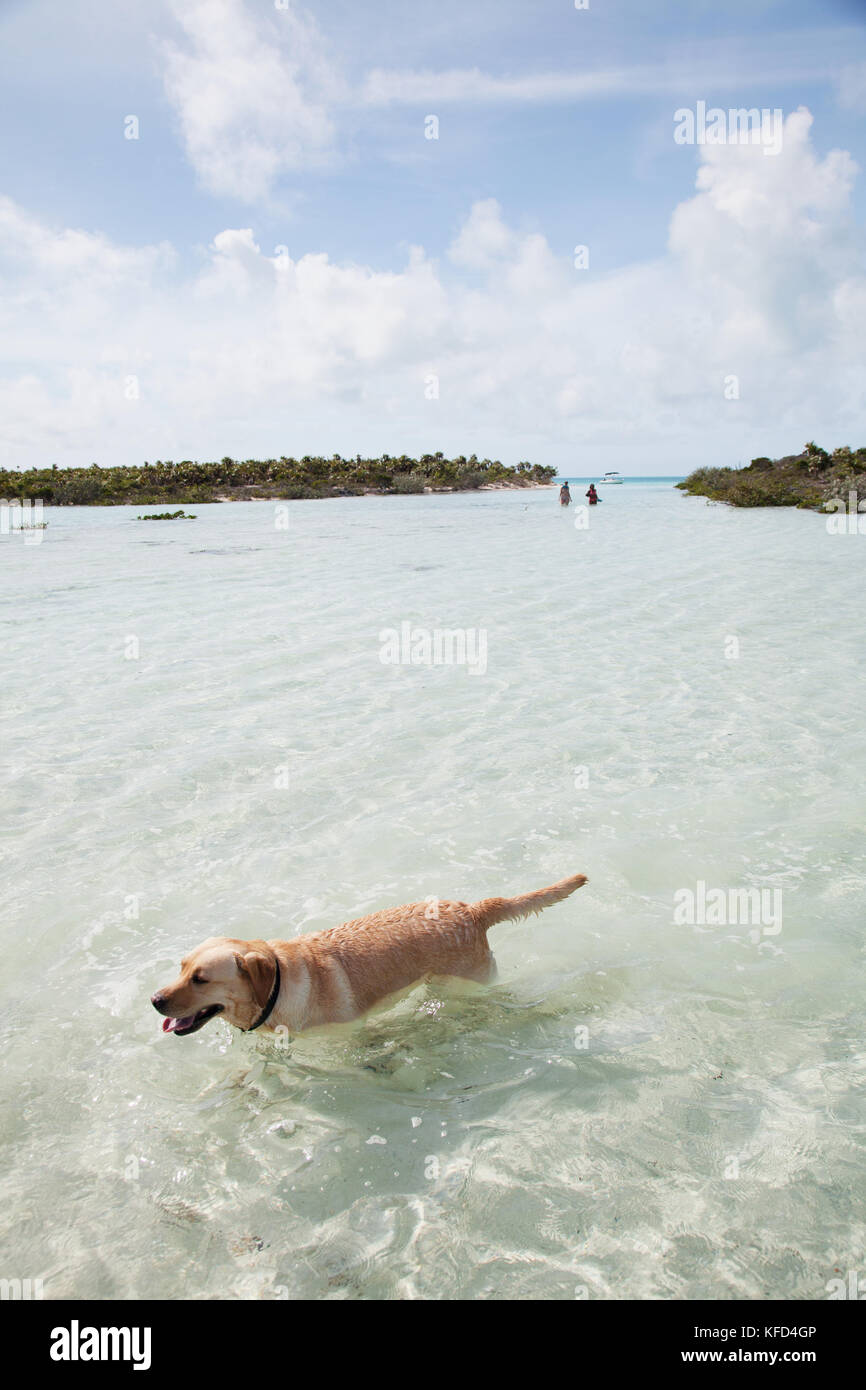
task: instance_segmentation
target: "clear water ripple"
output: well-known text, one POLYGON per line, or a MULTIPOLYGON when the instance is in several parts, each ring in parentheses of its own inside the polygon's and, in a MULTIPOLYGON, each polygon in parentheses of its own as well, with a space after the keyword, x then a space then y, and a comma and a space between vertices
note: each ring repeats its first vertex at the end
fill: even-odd
POLYGON ((4 1271, 44 1278, 48 1298, 816 1298, 838 1268, 863 1270, 864 894, 866 749, 861 619, 866 543, 827 535, 820 517, 784 510, 734 513, 654 484, 627 484, 606 497, 583 533, 548 491, 292 503, 289 531, 276 530, 271 504, 197 505, 194 527, 139 536, 134 508, 50 510, 42 545, 0 536, 3 577, 3 1157, 0 1211, 4 1271), (274 1043, 234 1037, 219 1023, 184 1041, 163 1037, 147 998, 192 943, 208 934, 287 936, 430 893, 464 899, 533 888, 579 868, 592 880, 579 895, 541 918, 496 929, 500 982, 482 994, 423 985, 358 1026, 274 1043), (402 624, 487 630, 487 672, 382 665, 379 632, 402 624), (675 925, 674 892, 697 884, 782 890, 783 930, 766 936, 742 923, 675 925))

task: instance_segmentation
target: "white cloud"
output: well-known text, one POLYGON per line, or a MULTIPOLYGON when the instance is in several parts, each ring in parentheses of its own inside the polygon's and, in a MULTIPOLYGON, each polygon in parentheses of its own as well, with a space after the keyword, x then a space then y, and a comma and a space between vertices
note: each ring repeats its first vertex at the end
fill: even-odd
MULTIPOLYGON (((863 66, 849 62, 857 31, 835 28, 773 34, 771 49, 755 40, 745 52, 739 40, 692 41, 654 61, 517 74, 493 73, 479 67, 431 69, 375 67, 351 84, 342 71, 353 55, 330 48, 309 10, 292 0, 254 4, 249 0, 164 0, 182 34, 161 42, 165 93, 176 112, 183 146, 202 186, 213 194, 233 196, 249 204, 270 198, 290 174, 336 161, 339 134, 350 140, 349 112, 356 123, 365 109, 422 104, 433 112, 446 105, 551 105, 673 94, 765 89, 769 70, 776 85, 819 81, 835 82, 840 102, 857 110, 863 103, 863 66)), ((362 46, 372 53, 388 52, 388 34, 362 46)))
POLYGON ((335 134, 329 108, 339 93, 339 79, 327 60, 324 44, 313 19, 295 7, 253 15, 240 0, 173 0, 172 9, 186 36, 186 42, 164 44, 166 92, 177 112, 186 152, 204 187, 215 194, 227 194, 251 202, 269 195, 280 175, 325 162, 335 134))
POLYGON ((485 104, 490 103, 555 103, 623 92, 649 89, 641 83, 653 82, 652 90, 659 90, 659 78, 652 76, 652 70, 628 69, 581 73, 546 72, 528 76, 513 77, 492 75, 478 68, 435 71, 427 70, 395 70, 376 68, 369 73, 361 89, 364 103, 374 106, 394 104, 441 103, 485 104))
POLYGON ((572 103, 618 96, 626 98, 665 93, 708 95, 719 89, 765 91, 771 73, 774 89, 784 84, 840 80, 843 98, 860 99, 863 89, 863 67, 849 65, 839 74, 852 48, 860 45, 863 36, 858 29, 839 27, 774 33, 770 38, 754 33, 746 47, 740 39, 691 40, 679 46, 667 44, 663 53, 657 51, 649 61, 606 65, 596 62, 582 71, 571 68, 518 74, 492 73, 479 67, 434 69, 373 67, 361 86, 360 99, 369 106, 429 104, 432 111, 445 104, 487 104, 512 105, 572 103))
MULTIPOLYGON (((708 93, 721 89, 763 91, 770 70, 775 85, 825 80, 836 82, 840 103, 858 109, 863 102, 863 68, 848 58, 858 33, 840 27, 774 34, 769 49, 756 39, 745 52, 737 40, 694 41, 666 52, 663 60, 517 74, 493 73, 478 67, 434 69, 375 67, 351 84, 342 71, 352 56, 330 48, 309 10, 295 0, 254 4, 246 0, 165 0, 180 31, 176 39, 161 41, 165 91, 177 114, 182 143, 202 186, 214 194, 232 196, 251 204, 271 196, 288 174, 330 163, 337 157, 339 128, 348 136, 347 113, 357 120, 364 108, 425 105, 434 112, 443 105, 556 105, 661 94, 708 93)), ((369 52, 387 52, 388 34, 362 44, 369 52)))
POLYGON ((748 321, 767 347, 807 348, 833 331, 836 321, 832 290, 845 276, 847 267, 856 265, 856 251, 845 216, 858 167, 845 151, 831 151, 823 161, 816 157, 809 139, 812 115, 800 108, 785 120, 783 156, 758 160, 753 149, 743 146, 705 146, 698 178, 698 195, 675 209, 668 242, 693 280, 705 285, 706 293, 724 296, 723 332, 731 334, 748 321))
POLYGON ((467 220, 449 249, 449 257, 455 264, 475 269, 488 268, 513 252, 516 237, 503 223, 500 206, 494 198, 476 201, 467 220))
POLYGON ((19 263, 30 270, 37 269, 46 281, 58 278, 65 282, 80 276, 86 277, 93 288, 104 288, 113 281, 123 282, 132 276, 150 274, 173 259, 173 252, 167 244, 153 247, 137 248, 117 247, 101 234, 75 229, 53 230, 28 214, 7 197, 0 197, 0 246, 11 267, 19 263))
POLYGON ((7 201, 0 204, 0 274, 7 273, 1 337, 16 363, 0 385, 5 464, 138 462, 144 457, 266 456, 286 452, 376 452, 436 448, 575 465, 575 450, 590 450, 593 467, 631 457, 633 471, 674 471, 692 464, 788 450, 813 436, 826 444, 862 443, 866 348, 862 333, 866 281, 848 217, 855 165, 841 150, 818 159, 811 144, 808 111, 788 117, 781 154, 767 159, 759 146, 702 146, 695 194, 673 210, 667 255, 606 275, 578 269, 538 234, 510 228, 494 199, 474 204, 441 266, 417 247, 392 271, 331 262, 325 254, 265 255, 250 227, 219 232, 198 272, 180 279, 167 247, 123 248, 89 233, 48 229, 7 201), (439 400, 425 397, 425 377, 439 376, 439 400), (739 400, 724 399, 725 378, 738 377, 739 400), (124 394, 130 376, 138 381, 138 398, 124 394))

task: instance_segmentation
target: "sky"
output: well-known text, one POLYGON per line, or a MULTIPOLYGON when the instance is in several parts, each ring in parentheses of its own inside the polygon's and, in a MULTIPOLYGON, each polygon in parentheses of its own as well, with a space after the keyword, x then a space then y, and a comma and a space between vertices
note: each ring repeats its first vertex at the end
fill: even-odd
POLYGON ((0 466, 16 468, 195 459, 442 452, 549 464, 566 473, 674 474, 798 451, 804 443, 866 445, 866 0, 446 0, 408 6, 404 0, 74 0, 0 0, 0 466), (756 140, 745 140, 732 110, 767 111, 756 140))

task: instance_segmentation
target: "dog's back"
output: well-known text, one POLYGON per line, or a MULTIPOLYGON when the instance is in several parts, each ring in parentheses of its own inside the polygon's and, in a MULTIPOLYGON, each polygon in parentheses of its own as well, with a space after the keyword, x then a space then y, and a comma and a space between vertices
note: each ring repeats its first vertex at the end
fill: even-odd
POLYGON ((566 898, 587 881, 580 873, 536 892, 512 898, 489 898, 473 904, 432 899, 381 911, 287 943, 274 943, 302 960, 311 978, 311 1008, 317 995, 323 996, 315 1012, 333 1012, 335 988, 342 999, 341 1015, 352 1016, 347 995, 350 990, 356 1014, 362 1014, 387 995, 401 991, 425 976, 453 976, 480 982, 489 981, 495 972, 495 962, 487 940, 487 930, 497 923, 530 915, 566 898))

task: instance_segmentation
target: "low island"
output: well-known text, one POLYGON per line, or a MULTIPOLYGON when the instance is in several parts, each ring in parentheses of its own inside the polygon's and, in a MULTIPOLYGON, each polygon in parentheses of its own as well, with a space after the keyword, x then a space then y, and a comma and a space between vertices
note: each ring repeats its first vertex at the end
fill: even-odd
POLYGON ((139 515, 137 519, 145 521, 155 521, 185 519, 196 519, 195 514, 186 513, 182 508, 172 512, 167 512, 139 515))
POLYGON ((812 441, 799 454, 772 460, 765 457, 754 458, 746 468, 698 468, 676 486, 685 492, 740 507, 792 506, 823 511, 851 494, 866 496, 866 448, 852 449, 844 445, 829 452, 812 441))
POLYGON ((449 460, 440 452, 415 458, 384 455, 378 458, 312 457, 238 461, 227 457, 212 463, 160 461, 133 466, 33 469, 25 471, 0 470, 0 497, 7 499, 30 499, 53 505, 91 506, 102 505, 222 502, 236 500, 321 498, 375 494, 380 495, 477 490, 483 488, 549 486, 556 475, 555 468, 521 461, 514 469, 496 460, 459 456, 449 460))

